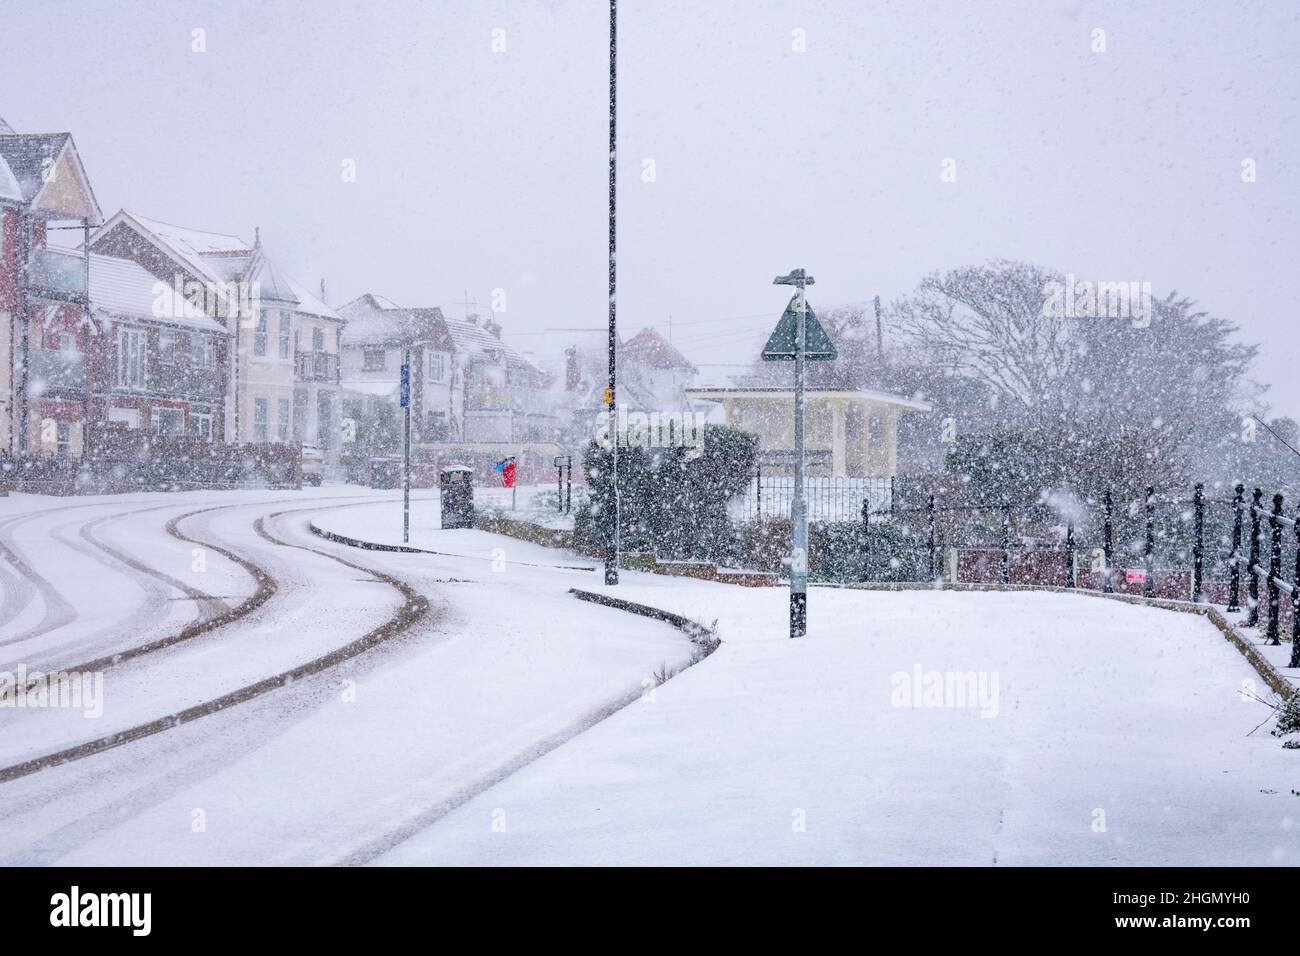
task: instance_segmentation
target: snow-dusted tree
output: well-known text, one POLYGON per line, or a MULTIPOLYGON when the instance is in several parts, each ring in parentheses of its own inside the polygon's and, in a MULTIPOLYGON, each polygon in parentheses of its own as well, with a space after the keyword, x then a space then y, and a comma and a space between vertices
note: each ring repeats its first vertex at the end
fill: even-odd
POLYGON ((1009 414, 1029 423, 1062 422, 1068 413, 1070 384, 1077 357, 1077 321, 1043 307, 1049 283, 1062 281, 1058 273, 1038 266, 1009 260, 997 260, 986 265, 966 267, 927 276, 912 295, 893 304, 890 321, 931 364, 985 384, 999 396, 1009 414))

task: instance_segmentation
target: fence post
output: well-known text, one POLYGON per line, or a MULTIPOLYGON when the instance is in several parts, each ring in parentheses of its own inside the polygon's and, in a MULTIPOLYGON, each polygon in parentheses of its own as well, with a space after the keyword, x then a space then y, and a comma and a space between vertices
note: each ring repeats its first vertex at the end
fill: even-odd
POLYGON ((869 519, 870 513, 869 498, 864 498, 862 508, 862 534, 861 555, 862 563, 860 579, 864 583, 870 580, 868 571, 870 552, 870 538, 869 519))
POLYGON ((1253 499, 1251 509, 1251 536, 1248 561, 1248 598, 1249 606, 1246 627, 1258 627, 1259 615, 1259 579, 1258 568, 1260 544, 1260 511, 1263 492, 1259 487, 1253 490, 1253 499))
POLYGON ((1066 587, 1071 588, 1075 586, 1075 549, 1074 528, 1072 519, 1067 523, 1066 538, 1066 587))
POLYGON ((1231 560, 1229 590, 1227 611, 1232 612, 1240 611, 1240 583, 1241 542, 1243 528, 1242 523, 1244 504, 1244 484, 1238 483, 1235 488, 1233 507, 1234 511, 1233 540, 1231 560))
POLYGON ((1144 567, 1145 573, 1144 596, 1149 597, 1155 597, 1154 578, 1154 486, 1147 486, 1145 495, 1146 533, 1144 551, 1144 567))
POLYGON ((1192 583, 1192 597, 1194 603, 1201 603, 1203 596, 1203 556, 1204 534, 1204 504, 1203 483, 1198 482, 1195 486, 1194 495, 1194 529, 1192 583))
POLYGON ((892 516, 895 512, 896 508, 896 499, 895 476, 891 475, 889 478, 889 486, 890 492, 889 496, 890 500, 889 510, 892 516))
POLYGON ((1104 593, 1113 593, 1112 571, 1113 561, 1113 501, 1111 488, 1107 487, 1104 498, 1103 553, 1104 551, 1103 588, 1104 593))
POLYGON ((1003 504, 1002 509, 1002 582, 1005 586, 1010 584, 1010 536, 1011 508, 1010 504, 1003 504))
POLYGON ((756 465, 756 478, 757 512, 758 518, 762 518, 762 477, 761 464, 756 465))
POLYGON ((1293 579, 1293 588, 1291 594, 1292 628, 1292 649, 1289 667, 1300 667, 1300 503, 1296 510, 1295 532, 1296 544, 1295 575, 1293 579))
POLYGON ((1266 632, 1269 644, 1275 646, 1280 645, 1279 632, 1280 590, 1277 582, 1281 572, 1281 520, 1283 509, 1283 495, 1279 493, 1274 495, 1272 512, 1270 516, 1271 544, 1268 585, 1268 619, 1266 632))
POLYGON ((936 573, 936 545, 935 506, 934 497, 932 493, 927 500, 928 543, 929 557, 929 581, 934 582, 936 573))

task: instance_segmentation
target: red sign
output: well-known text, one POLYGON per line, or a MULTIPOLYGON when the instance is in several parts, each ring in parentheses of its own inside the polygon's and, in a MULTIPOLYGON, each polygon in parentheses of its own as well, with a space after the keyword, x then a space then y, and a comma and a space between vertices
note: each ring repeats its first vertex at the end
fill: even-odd
POLYGON ((508 460, 502 469, 503 487, 510 488, 515 487, 516 467, 514 460, 508 460))
POLYGON ((1137 569, 1126 569, 1126 583, 1145 583, 1147 578, 1145 570, 1137 569))

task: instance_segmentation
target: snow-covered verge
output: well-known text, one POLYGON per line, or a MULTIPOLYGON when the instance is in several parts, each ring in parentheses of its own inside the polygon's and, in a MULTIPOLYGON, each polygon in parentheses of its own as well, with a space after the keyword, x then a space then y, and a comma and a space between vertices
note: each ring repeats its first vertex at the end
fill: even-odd
POLYGON ((810 597, 810 636, 793 642, 784 636, 787 595, 783 590, 742 590, 701 582, 638 579, 618 586, 619 596, 717 622, 723 646, 702 663, 466 804, 380 860, 390 864, 1194 864, 1295 864, 1300 853, 1297 755, 1257 727, 1268 711, 1242 691, 1263 691, 1255 671, 1210 623, 1197 616, 1068 594, 817 591, 810 597), (949 674, 971 675, 972 700, 926 694, 949 674))
POLYGON ((475 506, 477 511, 535 524, 548 529, 574 530, 574 513, 586 499, 587 487, 582 485, 573 486, 570 501, 570 511, 566 513, 560 511, 557 501, 557 487, 553 485, 519 486, 513 496, 512 489, 475 487, 475 506))

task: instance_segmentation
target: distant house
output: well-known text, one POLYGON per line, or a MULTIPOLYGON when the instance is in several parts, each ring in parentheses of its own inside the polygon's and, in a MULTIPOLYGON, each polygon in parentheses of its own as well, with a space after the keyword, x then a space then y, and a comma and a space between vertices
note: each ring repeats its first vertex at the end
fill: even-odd
MULTIPOLYGON (((551 404, 560 440, 569 447, 579 450, 598 435, 606 419, 604 396, 608 383, 608 333, 604 328, 558 329, 529 334, 527 360, 547 373, 551 404)), ((653 329, 646 328, 626 342, 618 339, 618 406, 628 412, 667 413, 691 411, 692 402, 685 392, 698 375, 695 366, 653 329)))
POLYGON ((383 420, 377 406, 397 407, 401 365, 408 349, 411 357, 412 441, 418 444, 455 442, 481 444, 545 441, 554 439, 555 423, 547 390, 549 376, 500 339, 500 326, 490 320, 481 324, 478 315, 459 320, 446 318, 439 308, 407 308, 370 292, 338 310, 347 323, 343 333, 343 382, 346 403, 355 422, 383 420))
POLYGON ((501 339, 501 327, 490 319, 481 325, 477 314, 462 320, 448 320, 447 327, 455 347, 456 386, 463 411, 460 441, 480 443, 493 442, 535 442, 554 441, 557 433, 557 424, 548 390, 549 376, 501 339))
MULTIPOLYGON (((928 404, 881 392, 864 390, 808 389, 806 393, 805 426, 805 460, 809 475, 852 477, 893 477, 897 472, 897 440, 899 416, 910 411, 930 412, 928 404)), ((687 388, 689 398, 719 405, 726 425, 755 434, 759 440, 759 461, 768 475, 793 473, 794 451, 794 394, 792 388, 735 387, 687 388)))
POLYGON ((47 240, 55 223, 80 225, 71 235, 79 236, 100 221, 101 213, 70 133, 18 134, 0 120, 0 364, 0 448, 20 456, 42 450, 62 455, 80 455, 90 410, 85 357, 93 334, 87 285, 89 262, 84 254, 51 248, 47 240))
POLYGON ((389 436, 377 440, 378 449, 396 442, 395 423, 399 400, 401 367, 409 351, 411 364, 410 381, 413 442, 449 440, 460 431, 454 398, 452 359, 455 347, 439 308, 406 309, 381 296, 368 292, 337 310, 346 323, 341 333, 340 378, 343 391, 343 415, 349 423, 349 440, 356 441, 356 429, 370 423, 387 421, 389 436))
POLYGON ((634 383, 636 390, 644 395, 642 401, 650 400, 652 406, 637 411, 677 412, 690 410, 690 401, 685 391, 692 386, 699 371, 671 344, 652 328, 645 328, 620 347, 619 356, 620 375, 624 380, 634 383))

